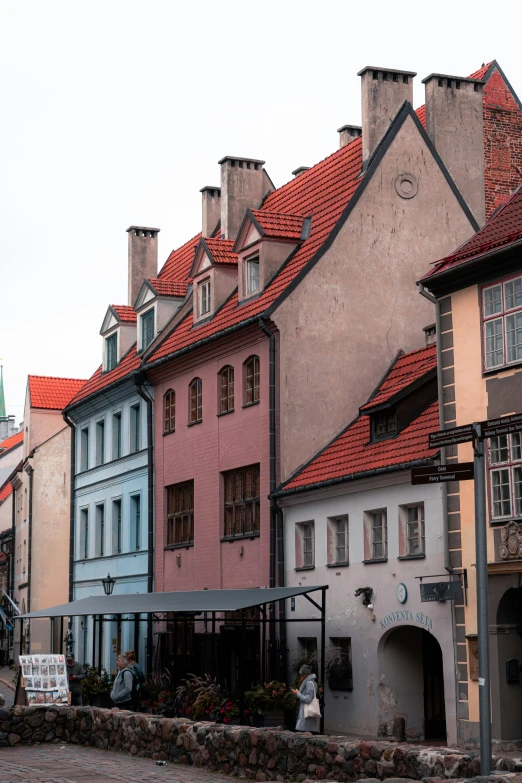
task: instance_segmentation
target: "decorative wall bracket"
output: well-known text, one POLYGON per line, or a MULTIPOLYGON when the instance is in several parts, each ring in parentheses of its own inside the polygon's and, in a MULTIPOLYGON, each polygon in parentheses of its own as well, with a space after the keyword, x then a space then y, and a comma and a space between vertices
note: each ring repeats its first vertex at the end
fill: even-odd
POLYGON ((514 521, 510 521, 501 529, 501 538, 499 550, 500 558, 504 560, 522 559, 522 523, 514 521))

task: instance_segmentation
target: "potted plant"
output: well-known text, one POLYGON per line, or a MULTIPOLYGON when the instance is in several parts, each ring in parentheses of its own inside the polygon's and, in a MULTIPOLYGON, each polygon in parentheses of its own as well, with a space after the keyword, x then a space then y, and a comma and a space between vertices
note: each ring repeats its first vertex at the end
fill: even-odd
POLYGON ((269 683, 264 683, 253 690, 245 692, 245 702, 249 712, 253 715, 256 725, 262 725, 265 727, 285 726, 285 713, 289 712, 293 713, 295 706, 295 700, 284 682, 272 681, 269 683))
POLYGON ((353 690, 353 683, 352 666, 350 656, 344 652, 337 646, 329 647, 325 660, 325 666, 328 683, 330 690, 347 691, 353 690))
POLYGON ((112 689, 113 679, 107 671, 102 670, 101 676, 95 667, 85 665, 86 676, 83 680, 81 684, 82 695, 84 702, 91 706, 110 708, 114 705, 109 697, 112 689))

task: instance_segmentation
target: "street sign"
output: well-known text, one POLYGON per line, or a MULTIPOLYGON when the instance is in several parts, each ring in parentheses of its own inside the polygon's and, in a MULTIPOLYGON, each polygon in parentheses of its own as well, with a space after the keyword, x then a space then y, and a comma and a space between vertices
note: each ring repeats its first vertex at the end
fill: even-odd
POLYGON ((421 602, 434 602, 432 601, 442 602, 450 600, 463 600, 463 595, 462 586, 459 580, 450 582, 428 583, 421 583, 420 587, 421 597, 421 602))
POLYGON ((470 480, 474 478, 474 462, 467 462, 465 463, 458 463, 446 465, 435 465, 427 467, 412 468, 411 475, 411 484, 431 484, 452 481, 470 480))
POLYGON ((513 415, 501 417, 481 422, 482 432, 482 437, 486 438, 509 434, 513 433, 522 432, 522 414, 513 414, 513 415))
POLYGON ((473 425, 470 424, 445 430, 429 433, 429 447, 432 448, 456 445, 462 443, 472 441, 473 437, 473 425))

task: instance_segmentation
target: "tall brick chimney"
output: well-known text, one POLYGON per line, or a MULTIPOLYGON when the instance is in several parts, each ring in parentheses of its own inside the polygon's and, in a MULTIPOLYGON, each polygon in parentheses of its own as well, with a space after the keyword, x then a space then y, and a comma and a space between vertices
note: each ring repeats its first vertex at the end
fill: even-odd
POLYGON ((158 234, 160 229, 133 225, 127 229, 128 237, 128 304, 133 306, 145 278, 156 278, 158 266, 158 234))
POLYGON ((417 73, 408 71, 385 69, 367 66, 357 74, 361 77, 363 167, 369 161, 404 101, 413 102, 413 79, 417 73))
POLYGON ((202 237, 210 237, 214 231, 221 217, 221 188, 216 186, 206 186, 201 189, 202 197, 202 237))
POLYGON ((235 239, 247 208, 257 209, 261 206, 264 195, 269 190, 271 183, 263 168, 264 161, 253 159, 228 156, 219 161, 221 168, 221 232, 226 239, 235 239))
POLYGON ((480 226, 484 225, 485 221, 484 150, 482 93, 484 81, 441 74, 432 74, 424 79, 426 102, 426 129, 435 147, 480 226))
POLYGON ((359 138, 362 134, 362 130, 361 126, 351 125, 348 124, 338 128, 339 138, 339 148, 342 148, 352 142, 354 139, 359 138))

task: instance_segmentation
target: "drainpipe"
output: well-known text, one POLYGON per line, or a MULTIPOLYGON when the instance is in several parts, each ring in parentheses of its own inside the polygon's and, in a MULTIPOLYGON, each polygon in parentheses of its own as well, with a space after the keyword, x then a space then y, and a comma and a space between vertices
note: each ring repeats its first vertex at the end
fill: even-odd
MULTIPOLYGON (((69 573, 68 596, 69 603, 74 600, 74 560, 75 538, 75 484, 76 462, 76 444, 75 440, 76 432, 76 427, 72 421, 65 412, 62 412, 62 416, 65 422, 69 427, 71 432, 70 457, 70 499, 69 522, 69 573)), ((68 627, 66 652, 72 652, 72 618, 68 618, 68 627)), ((63 638, 60 643, 63 644, 63 638)))
MULTIPOLYGON (((441 430, 445 428, 444 415, 442 373, 441 321, 439 300, 425 289, 423 283, 418 283, 419 293, 435 305, 436 325, 437 369, 438 388, 439 422, 441 430)), ((450 574, 454 571, 450 561, 449 548, 449 535, 447 493, 447 485, 443 482, 441 487, 442 493, 442 512, 444 559, 444 567, 450 574)), ((455 687, 455 706, 457 711, 459 700, 459 674, 456 633, 456 619, 455 604, 451 600, 452 630, 454 655, 455 687)), ((456 715, 457 746, 461 746, 461 734, 460 721, 456 715)), ((446 447, 440 447, 440 459, 442 465, 446 464, 446 447)))
MULTIPOLYGON (((28 552, 27 599, 27 613, 29 614, 31 610, 31 576, 32 554, 32 516, 33 494, 33 483, 34 471, 31 465, 27 462, 24 468, 29 477, 28 519, 28 552)), ((27 621, 26 646, 26 654, 30 654, 30 620, 27 621)))
MULTIPOLYGON (((441 329, 440 302, 436 297, 426 291, 422 283, 418 283, 419 293, 435 305, 436 327, 437 366, 438 388, 439 422, 441 430, 445 428, 444 419, 444 407, 442 377, 442 362, 441 329)), ((444 568, 450 573, 454 571, 450 561, 449 548, 449 534, 448 519, 447 496, 447 484, 442 483, 441 487, 442 493, 442 512, 443 534, 444 556, 444 568)), ((440 460, 442 465, 446 465, 446 447, 440 447, 440 460)))
MULTIPOLYGON (((147 505, 148 517, 148 553, 147 586, 148 593, 152 593, 154 586, 153 580, 154 568, 154 460, 153 437, 153 400, 144 386, 146 379, 145 373, 137 372, 133 377, 137 392, 147 405, 147 449, 148 483, 147 505)), ((147 645, 146 649, 147 661, 147 673, 152 673, 153 648, 153 635, 152 616, 147 614, 147 645)))
MULTIPOLYGON (((16 491, 13 486, 12 499, 12 535, 11 539, 12 543, 10 555, 10 570, 9 593, 12 601, 14 601, 14 587, 16 555, 16 491)), ((9 658, 9 651, 12 650, 12 657, 14 663, 15 633, 15 625, 13 622, 13 629, 11 632, 11 642, 8 651, 8 660, 9 658)), ((20 627, 19 625, 21 635, 21 624, 20 627)))

